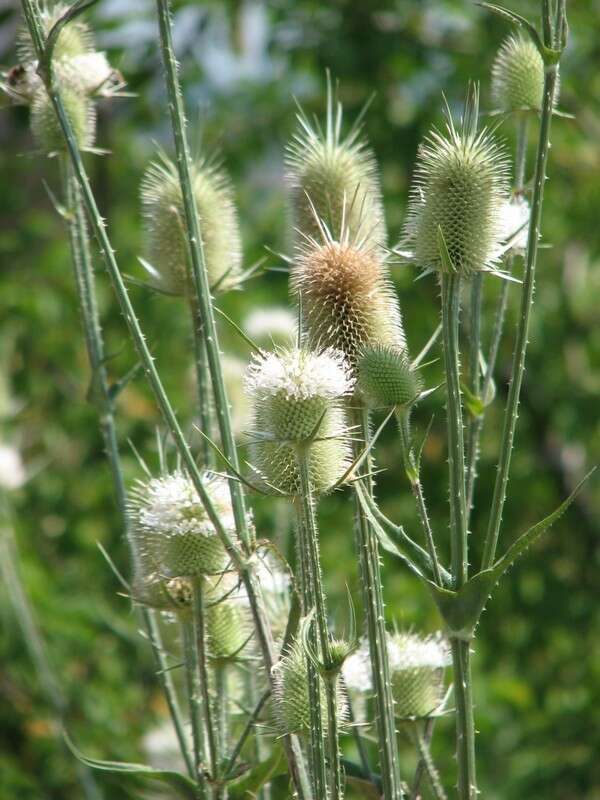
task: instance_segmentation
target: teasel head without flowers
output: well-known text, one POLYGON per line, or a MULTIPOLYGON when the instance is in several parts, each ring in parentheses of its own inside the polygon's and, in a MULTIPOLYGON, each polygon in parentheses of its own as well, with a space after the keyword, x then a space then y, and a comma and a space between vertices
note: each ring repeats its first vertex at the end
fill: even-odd
MULTIPOLYGON (((193 281, 189 263, 189 248, 182 194, 176 165, 162 152, 146 171, 141 184, 141 199, 145 230, 145 252, 149 262, 146 266, 157 288, 171 294, 186 295, 193 291, 193 281)), ((209 284, 213 291, 230 289, 239 284, 242 258, 240 230, 231 185, 223 170, 215 164, 198 158, 191 165, 192 187, 196 203, 209 284)))
POLYGON ((334 99, 329 75, 326 123, 324 131, 316 120, 313 124, 301 109, 297 116, 298 128, 287 148, 287 179, 291 192, 291 204, 293 221, 296 231, 319 238, 320 233, 318 219, 322 220, 331 232, 337 236, 343 221, 351 236, 364 238, 371 246, 385 248, 387 241, 380 184, 376 159, 361 136, 361 114, 346 136, 342 134, 342 105, 334 99))
MULTIPOLYGON (((513 34, 503 41, 492 65, 492 96, 498 111, 514 113, 539 111, 542 105, 544 84, 544 64, 543 59, 535 43, 529 38, 521 34, 513 34)), ((557 87, 554 100, 555 105, 559 96, 557 87)))
POLYGON ((490 130, 478 130, 478 91, 474 88, 470 93, 460 125, 456 126, 448 110, 445 132, 434 130, 420 147, 404 233, 403 248, 399 253, 427 272, 454 272, 466 279, 480 270, 495 272, 502 249, 504 230, 502 210, 508 196, 508 162, 504 151, 496 142, 490 130), (443 257, 442 248, 445 244, 450 263, 443 257))
POLYGON ((251 434, 251 460, 266 490, 297 496, 301 487, 299 460, 299 449, 305 449, 311 485, 315 492, 322 493, 332 488, 348 468, 350 461, 349 437, 341 401, 352 391, 354 382, 348 365, 341 352, 330 349, 315 352, 302 348, 294 348, 270 353, 262 352, 255 356, 246 373, 245 386, 253 404, 254 428, 251 434))

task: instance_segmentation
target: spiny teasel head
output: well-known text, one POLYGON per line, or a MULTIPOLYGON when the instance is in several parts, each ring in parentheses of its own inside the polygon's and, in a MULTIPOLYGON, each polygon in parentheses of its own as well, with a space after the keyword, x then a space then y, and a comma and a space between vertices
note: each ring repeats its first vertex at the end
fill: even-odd
MULTIPOLYGON (((180 470, 160 477, 138 482, 130 494, 128 503, 134 549, 141 557, 141 565, 164 578, 193 577, 204 575, 219 574, 227 567, 228 557, 221 541, 189 477, 180 470)), ((232 534, 235 526, 227 480, 205 471, 202 476, 205 487, 224 528, 232 534)))
MULTIPOLYGON (((172 294, 185 295, 193 289, 193 281, 190 268, 182 192, 175 164, 162 153, 159 159, 151 164, 145 172, 141 186, 141 199, 146 239, 146 253, 158 288, 172 294)), ((221 168, 202 160, 197 160, 191 165, 192 184, 197 210, 209 283, 212 289, 221 291, 232 288, 239 283, 242 257, 240 231, 230 182, 221 168)))
MULTIPOLYGON (((90 149, 94 144, 96 128, 96 114, 95 107, 92 101, 81 88, 77 81, 70 83, 66 81, 59 80, 60 94, 66 115, 70 123, 77 145, 80 150, 90 149)), ((30 125, 35 142, 48 155, 66 151, 66 141, 49 96, 43 84, 35 92, 31 101, 30 125)))
POLYGON ((450 653, 448 643, 441 633, 423 637, 413 633, 403 632, 396 632, 388 638, 388 651, 396 716, 400 719, 422 718, 432 716, 440 709, 444 696, 444 669, 450 662, 450 653))
POLYGON ((399 305, 379 250, 362 241, 353 239, 346 228, 339 240, 333 239, 322 225, 319 240, 309 236, 298 249, 290 274, 290 286, 301 307, 303 332, 310 347, 332 347, 343 352, 350 365, 354 368, 361 350, 369 344, 379 343, 404 348, 405 340, 399 305))
MULTIPOLYGON (((65 24, 57 37, 52 59, 57 60, 65 58, 69 59, 94 51, 95 47, 94 39, 91 29, 80 17, 65 24)), ((60 3, 52 3, 48 4, 41 4, 40 13, 40 20, 44 36, 48 35, 53 27, 69 9, 71 5, 60 3)), ((23 21, 17 32, 16 42, 18 56, 23 63, 33 62, 37 60, 37 54, 27 27, 23 21)))
POLYGON ((503 41, 497 53, 492 68, 492 96, 498 110, 506 112, 539 111, 542 105, 544 82, 544 63, 538 48, 530 38, 520 34, 513 34, 503 41))
POLYGON ((387 240, 380 184, 376 159, 361 137, 360 118, 346 136, 342 135, 342 105, 334 100, 330 80, 328 80, 328 98, 325 131, 316 121, 313 125, 301 110, 297 116, 298 128, 287 150, 286 163, 294 227, 303 234, 315 236, 319 234, 315 211, 334 236, 338 236, 344 224, 354 237, 363 237, 373 246, 386 247, 387 240))
POLYGON ((477 131, 478 103, 476 89, 469 99, 460 125, 456 127, 449 114, 445 132, 434 130, 420 147, 403 240, 410 249, 409 253, 402 253, 424 270, 443 272, 451 269, 466 278, 478 271, 490 271, 494 269, 501 246, 502 233, 501 208, 508 196, 508 163, 504 152, 488 130, 477 131), (441 253, 441 241, 445 242, 451 264, 447 264, 441 253))
POLYGON ((390 345, 377 343, 368 345, 362 349, 357 366, 357 385, 368 406, 372 408, 401 407, 409 407, 417 400, 422 390, 422 381, 418 372, 413 368, 406 348, 401 348, 390 345))
MULTIPOLYGON (((286 654, 273 666, 273 704, 276 723, 282 734, 295 734, 306 737, 311 731, 311 719, 308 682, 308 660, 300 642, 294 639, 286 654)), ((343 725, 347 718, 347 704, 338 683, 337 698, 338 721, 343 725)), ((319 681, 320 688, 321 716, 324 729, 327 724, 327 712, 325 686, 324 680, 320 676, 319 681)))
POLYGON ((306 446, 309 472, 313 491, 320 493, 329 490, 348 468, 350 453, 345 416, 341 401, 352 391, 354 381, 346 361, 340 352, 331 349, 313 352, 303 349, 294 348, 271 353, 260 353, 249 366, 245 380, 246 390, 252 400, 254 415, 254 429, 251 435, 251 456, 254 468, 261 477, 267 490, 271 487, 285 494, 296 495, 300 490, 300 475, 298 459, 298 448, 306 446))
POLYGON ((214 661, 229 662, 243 658, 253 632, 252 622, 247 603, 235 576, 225 574, 221 576, 206 579, 204 599, 206 618, 206 631, 209 657, 214 661))

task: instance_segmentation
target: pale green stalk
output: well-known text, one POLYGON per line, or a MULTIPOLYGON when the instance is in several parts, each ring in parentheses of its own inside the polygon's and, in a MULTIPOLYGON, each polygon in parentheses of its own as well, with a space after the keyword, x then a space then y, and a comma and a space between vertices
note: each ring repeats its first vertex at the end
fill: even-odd
MULTIPOLYGON (((224 778, 231 777, 238 758, 248 738, 254 729, 264 706, 271 696, 271 690, 267 689, 258 700, 253 711, 248 717, 243 731, 234 747, 230 757, 224 770, 224 778)), ((259 753, 257 753, 257 761, 262 760, 259 753)))
MULTIPOLYGON (((419 800, 420 796, 419 790, 421 782, 425 772, 425 764, 423 758, 419 758, 415 771, 412 784, 410 796, 410 800, 419 800)), ((424 728, 423 737, 426 745, 429 749, 435 725, 435 717, 432 717, 426 720, 424 728)))
MULTIPOLYGON (((206 436, 212 439, 214 434, 212 408, 213 398, 210 381, 210 373, 208 367, 206 345, 202 331, 203 323, 195 297, 189 300, 195 355, 195 368, 197 385, 198 407, 198 414, 200 429, 206 436)), ((214 467, 214 452, 206 438, 202 436, 199 445, 202 464, 208 468, 214 467)))
MULTIPOLYGON (((383 592, 378 543, 376 536, 364 514, 357 497, 356 506, 356 523, 355 527, 359 556, 362 588, 372 669, 375 701, 376 724, 383 794, 384 800, 402 800, 402 789, 396 739, 393 699, 387 645, 383 592)), ((353 422, 357 429, 356 456, 370 440, 368 412, 364 405, 353 409, 353 422)), ((365 488, 372 495, 372 481, 368 476, 364 481, 365 488)))
POLYGON ((415 746, 420 756, 420 763, 427 775, 435 800, 447 800, 447 795, 442 785, 439 773, 432 758, 428 739, 421 729, 421 723, 417 721, 406 723, 409 735, 415 746))
POLYGON ((204 749, 203 725, 201 717, 201 706, 200 691, 198 683, 198 667, 193 622, 185 621, 181 625, 182 632, 186 685, 194 759, 194 775, 200 791, 200 795, 203 800, 207 797, 207 789, 203 773, 204 749))
MULTIPOLYGON (((518 415, 519 401, 525 366, 529 328, 534 296, 535 272, 539 240, 546 169, 550 142, 550 132, 558 70, 558 63, 545 65, 543 100, 534 179, 534 186, 528 235, 526 260, 522 291, 520 311, 507 404, 505 412, 501 446, 491 511, 486 537, 482 564, 483 568, 490 568, 494 562, 499 535, 509 475, 511 457, 518 415)), ((554 46, 552 35, 546 32, 552 28, 547 9, 543 9, 545 47, 554 46)), ((564 24, 564 3, 561 3, 556 24, 557 34, 561 34, 564 24)))
POLYGON ((327 612, 322 580, 318 536, 318 530, 315 511, 315 500, 312 489, 308 461, 308 448, 298 447, 298 460, 300 477, 302 513, 303 518, 301 546, 305 553, 312 591, 321 656, 325 670, 325 686, 328 721, 328 734, 330 781, 330 800, 340 800, 343 796, 343 780, 340 757, 338 708, 337 696, 338 673, 333 667, 327 620, 327 612))
MULTIPOLYGON (((503 333, 510 281, 502 280, 493 326, 489 351, 487 357, 486 368, 481 389, 479 385, 479 371, 477 384, 471 386, 471 391, 483 400, 484 408, 480 415, 469 421, 469 437, 467 449, 467 521, 473 506, 474 490, 477 474, 477 462, 479 455, 479 444, 485 416, 485 405, 488 401, 500 343, 503 333)), ((515 195, 523 194, 525 177, 527 145, 528 114, 524 113, 519 116, 517 127, 517 137, 515 161, 515 174, 514 191, 515 195)), ((514 257, 511 253, 508 261, 507 272, 512 273, 514 257)), ((475 313, 480 316, 481 306, 474 312, 472 302, 471 315, 475 313)), ((471 350, 470 371, 472 375, 473 366, 472 362, 473 352, 471 350)))
MULTIPOLYGON (((210 520, 227 550, 246 590, 267 675, 272 683, 272 668, 274 661, 274 650, 272 637, 261 602, 254 585, 250 565, 236 547, 232 538, 222 524, 206 490, 200 473, 166 393, 141 329, 115 258, 105 225, 96 204, 70 122, 45 60, 44 43, 38 9, 32 0, 21 0, 29 31, 41 64, 40 71, 63 133, 73 168, 92 229, 97 240, 102 259, 110 278, 128 329, 161 413, 178 451, 210 520)), ((295 737, 283 737, 283 743, 291 773, 300 800, 311 797, 301 750, 295 737)))

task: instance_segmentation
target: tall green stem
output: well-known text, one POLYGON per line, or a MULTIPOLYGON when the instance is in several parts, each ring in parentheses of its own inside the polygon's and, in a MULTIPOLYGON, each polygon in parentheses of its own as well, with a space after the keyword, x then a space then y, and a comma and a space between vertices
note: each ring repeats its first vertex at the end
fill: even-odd
POLYGON ((544 188, 549 147, 551 123, 558 70, 558 64, 546 65, 545 72, 543 101, 535 170, 533 194, 527 244, 527 253, 522 291, 520 315, 517 330, 511 378, 506 406, 499 459, 492 504, 482 562, 483 568, 489 568, 494 562, 499 535, 508 482, 512 450, 518 415, 519 401, 525 366, 530 319, 533 305, 536 266, 541 220, 544 188))
POLYGON ((184 654, 186 687, 189 709, 190 724, 194 757, 194 776, 198 784, 200 795, 203 799, 207 797, 207 792, 203 769, 204 757, 204 746, 203 725, 201 717, 201 704, 200 691, 198 683, 198 667, 194 635, 193 623, 187 620, 182 623, 183 648, 184 654))
MULTIPOLYGON (((169 0, 157 0, 161 52, 165 71, 169 110, 175 145, 177 166, 182 191, 184 212, 188 235, 193 278, 197 296, 198 312, 201 319, 208 364, 213 386, 217 419, 225 454, 235 469, 239 467, 238 458, 231 421, 229 401, 227 395, 220 358, 220 351, 208 276, 205 260, 200 222, 191 177, 191 161, 185 129, 186 124, 183 100, 177 72, 177 63, 172 42, 172 26, 169 0)), ((232 504, 238 536, 247 552, 251 552, 252 532, 248 525, 242 488, 238 481, 232 478, 230 484, 232 504)))
POLYGON ((477 800, 478 792, 476 780, 475 734, 470 658, 470 642, 453 638, 451 643, 454 679, 454 695, 456 703, 458 783, 458 796, 460 800, 477 800))
POLYGON ((436 767, 431 754, 428 738, 421 729, 421 722, 417 721, 406 723, 409 735, 416 747, 419 754, 421 764, 428 777, 435 800, 447 800, 447 795, 442 785, 439 773, 436 767))
MULTIPOLYGON (((208 366, 206 344, 202 331, 203 325, 201 316, 195 298, 190 298, 190 311, 193 334, 198 402, 198 415, 200 428, 206 437, 213 438, 212 394, 210 383, 210 372, 208 366)), ((214 467, 214 452, 204 435, 199 444, 202 464, 207 467, 214 467)))
MULTIPOLYGON (((89 220, 131 337, 165 423, 210 520, 227 550, 246 590, 266 673, 272 685, 272 668, 274 661, 274 647, 271 633, 260 598, 254 584, 251 568, 222 524, 206 490, 200 473, 163 386, 141 329, 124 283, 102 218, 97 207, 70 122, 65 112, 64 106, 52 78, 52 72, 46 66, 44 43, 39 11, 33 0, 22 0, 26 22, 39 59, 43 66, 40 71, 62 131, 89 220)), ((311 797, 302 753, 296 737, 284 737, 282 741, 293 781, 300 800, 311 797)))
POLYGON ((338 674, 334 670, 332 659, 327 621, 326 601, 322 584, 321 568, 318 539, 318 530, 315 512, 315 501, 311 485, 308 460, 308 454, 303 448, 299 448, 298 456, 301 490, 301 499, 303 515, 303 536, 302 546, 306 553, 309 578, 312 585, 312 595, 315 603, 316 619, 321 656, 325 669, 325 685, 328 719, 328 732, 330 779, 331 800, 340 800, 343 796, 343 782, 340 757, 337 693, 338 674))
MULTIPOLYGON (((360 503, 357 498, 355 527, 360 566, 362 587, 373 676, 377 733, 384 800, 402 800, 402 794, 394 715, 394 703, 392 694, 383 596, 383 587, 377 538, 361 509, 360 503)), ((356 454, 360 453, 370 439, 368 412, 364 406, 353 409, 353 423, 357 429, 356 454)), ((367 477, 364 488, 372 495, 372 481, 367 477)))

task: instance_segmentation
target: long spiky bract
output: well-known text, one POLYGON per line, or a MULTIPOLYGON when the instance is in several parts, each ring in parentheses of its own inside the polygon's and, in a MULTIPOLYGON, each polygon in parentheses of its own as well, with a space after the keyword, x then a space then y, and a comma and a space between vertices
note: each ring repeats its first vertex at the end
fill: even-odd
POLYGON ((351 236, 365 235, 373 247, 385 248, 387 239, 377 162, 361 135, 360 119, 346 135, 342 134, 342 106, 334 97, 329 78, 325 130, 316 122, 312 123, 301 109, 297 115, 298 128, 287 148, 286 162, 288 183, 290 187, 293 222, 296 229, 306 235, 319 236, 319 226, 317 218, 322 219, 335 236, 339 234, 343 217, 351 236))

